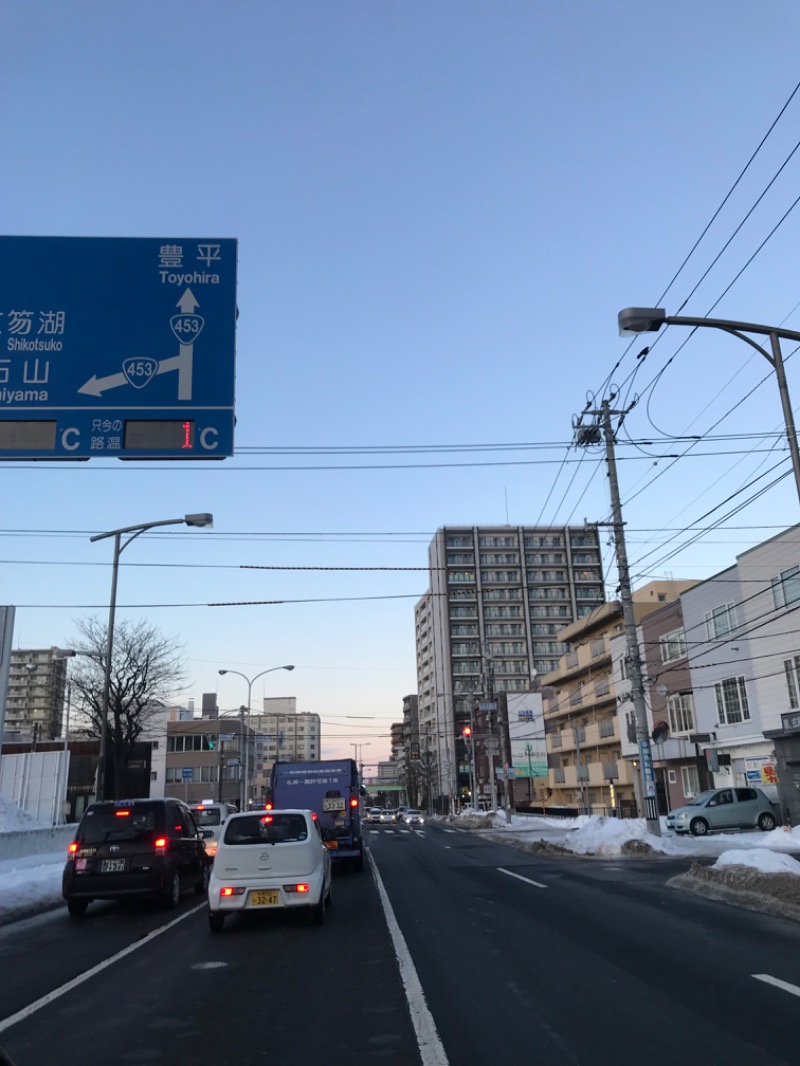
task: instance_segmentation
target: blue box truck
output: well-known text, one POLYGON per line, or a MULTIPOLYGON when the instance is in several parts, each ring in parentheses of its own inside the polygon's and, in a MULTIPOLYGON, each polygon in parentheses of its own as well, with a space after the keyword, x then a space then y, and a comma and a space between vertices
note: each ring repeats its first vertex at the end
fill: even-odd
POLYGON ((364 858, 362 835, 361 798, 365 793, 360 781, 356 762, 352 758, 314 762, 276 762, 272 768, 271 784, 267 798, 267 809, 308 809, 316 813, 322 832, 323 839, 337 865, 347 865, 357 870, 362 870, 364 858))

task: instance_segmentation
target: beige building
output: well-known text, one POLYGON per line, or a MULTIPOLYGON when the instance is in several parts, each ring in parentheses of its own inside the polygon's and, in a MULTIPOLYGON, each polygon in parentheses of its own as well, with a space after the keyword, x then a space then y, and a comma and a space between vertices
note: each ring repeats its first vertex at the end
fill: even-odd
POLYGON ((11 652, 5 713, 4 732, 6 740, 43 741, 56 739, 62 734, 67 678, 67 660, 60 648, 43 649, 15 649, 11 652))
MULTIPOLYGON (((623 761, 621 753, 621 722, 613 673, 610 640, 623 632, 622 606, 619 600, 605 603, 560 631, 559 638, 570 647, 556 668, 541 678, 542 685, 548 769, 549 805, 583 808, 598 813, 613 806, 624 806, 635 800, 637 768, 632 761, 623 761)), ((693 586, 693 581, 653 581, 632 594, 636 623, 649 613, 678 598, 681 592, 693 586)))
POLYGON ((491 701, 495 693, 527 693, 532 677, 555 669, 566 649, 562 631, 595 610, 605 599, 599 532, 596 525, 541 527, 500 525, 440 527, 429 547, 430 587, 415 608, 420 755, 431 776, 434 811, 451 810, 470 783, 461 747, 461 732, 481 699, 491 701))
POLYGON ((251 712, 250 724, 255 737, 255 772, 253 784, 253 795, 258 798, 264 795, 269 784, 272 767, 276 761, 306 762, 319 760, 321 756, 321 722, 319 714, 297 711, 296 697, 263 698, 261 713, 251 712))

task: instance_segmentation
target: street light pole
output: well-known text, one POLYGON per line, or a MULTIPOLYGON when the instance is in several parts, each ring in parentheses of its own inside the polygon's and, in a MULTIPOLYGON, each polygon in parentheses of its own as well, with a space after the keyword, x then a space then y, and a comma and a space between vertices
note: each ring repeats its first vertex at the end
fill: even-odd
POLYGON ((152 528, 169 525, 182 524, 198 527, 205 527, 213 525, 213 516, 207 513, 186 515, 182 518, 156 521, 102 533, 89 538, 91 543, 114 536, 114 551, 112 571, 112 579, 105 659, 104 684, 101 714, 96 796, 97 800, 105 800, 106 769, 108 745, 108 718, 110 699, 112 657, 119 560, 120 553, 139 535, 152 528), (123 543, 121 539, 126 532, 131 534, 123 543))
MULTIPOLYGON (((245 674, 235 670, 227 669, 218 669, 219 675, 233 674, 244 679, 247 684, 246 726, 243 742, 244 749, 243 776, 240 786, 240 810, 247 810, 249 783, 249 740, 251 705, 251 695, 253 683, 258 679, 268 673, 280 670, 294 671, 294 665, 285 665, 263 670, 252 678, 248 678, 245 674)), ((240 765, 242 760, 240 750, 240 765)))
POLYGON ((788 388, 780 343, 781 338, 800 342, 800 332, 783 329, 779 327, 728 320, 679 316, 667 316, 663 308, 626 308, 618 313, 619 334, 626 336, 658 331, 662 325, 678 325, 696 328, 714 328, 737 337, 762 354, 775 371, 781 400, 786 436, 791 458, 797 493, 800 499, 800 451, 788 388), (771 353, 746 334, 748 333, 769 337, 771 353))

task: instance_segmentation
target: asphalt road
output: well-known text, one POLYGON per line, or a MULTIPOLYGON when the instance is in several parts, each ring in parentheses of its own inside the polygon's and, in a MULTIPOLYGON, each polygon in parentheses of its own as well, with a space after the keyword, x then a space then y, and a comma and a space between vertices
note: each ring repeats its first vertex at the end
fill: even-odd
POLYGON ((369 829, 370 866, 362 873, 334 877, 334 902, 324 926, 316 928, 295 916, 260 914, 230 922, 220 936, 208 933, 205 904, 189 894, 174 913, 149 905, 94 904, 86 921, 71 921, 63 910, 0 928, 0 1042, 20 1066, 104 1066, 112 1064, 232 1064, 291 1062, 297 1066, 348 1066, 373 1063, 394 1066, 494 1066, 495 1062, 560 1066, 664 1066, 758 1062, 760 1066, 795 1066, 800 985, 800 926, 668 889, 665 882, 689 863, 667 860, 542 859, 450 826, 426 825, 419 830, 390 825, 369 829), (388 899, 396 922, 382 909, 382 892, 388 899))

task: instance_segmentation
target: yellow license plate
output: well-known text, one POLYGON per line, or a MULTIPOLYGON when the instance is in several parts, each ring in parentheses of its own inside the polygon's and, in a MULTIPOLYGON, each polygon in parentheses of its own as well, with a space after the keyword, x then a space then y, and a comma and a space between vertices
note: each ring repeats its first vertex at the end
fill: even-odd
POLYGON ((253 906, 263 906, 276 905, 279 900, 279 894, 278 890, 258 890, 250 892, 250 904, 253 906))

